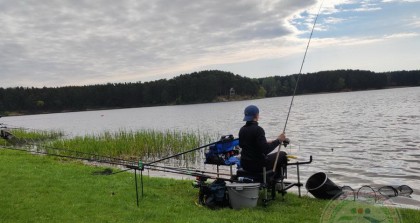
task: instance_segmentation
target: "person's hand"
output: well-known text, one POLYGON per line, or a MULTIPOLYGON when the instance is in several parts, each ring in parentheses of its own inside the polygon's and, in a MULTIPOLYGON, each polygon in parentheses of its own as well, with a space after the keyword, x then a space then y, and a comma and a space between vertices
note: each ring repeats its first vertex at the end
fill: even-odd
POLYGON ((282 142, 286 140, 286 137, 285 133, 281 133, 278 137, 277 139, 281 142, 282 142))

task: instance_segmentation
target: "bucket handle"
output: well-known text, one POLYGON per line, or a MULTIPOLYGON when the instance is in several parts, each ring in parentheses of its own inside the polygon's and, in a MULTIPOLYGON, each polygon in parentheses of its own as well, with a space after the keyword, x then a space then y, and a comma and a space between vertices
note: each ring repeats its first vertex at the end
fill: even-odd
POLYGON ((250 197, 244 196, 244 195, 240 193, 236 190, 232 188, 231 187, 231 191, 232 191, 238 195, 245 198, 252 199, 258 199, 258 195, 257 197, 250 197))

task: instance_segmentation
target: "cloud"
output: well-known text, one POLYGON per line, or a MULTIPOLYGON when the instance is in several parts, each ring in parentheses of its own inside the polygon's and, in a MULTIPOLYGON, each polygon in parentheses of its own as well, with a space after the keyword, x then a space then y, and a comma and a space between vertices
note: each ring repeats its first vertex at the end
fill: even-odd
MULTIPOLYGON (((220 64, 237 64, 273 58, 282 58, 300 53, 305 45, 316 14, 320 5, 321 0, 248 0, 228 1, 146 0, 107 0, 101 1, 79 0, 58 1, 48 0, 4 1, 0 0, 0 75, 2 80, 0 86, 53 86, 91 84, 111 82, 133 82, 168 77, 220 64)), ((318 37, 324 33, 322 42, 343 38, 350 38, 348 33, 337 32, 339 26, 347 28, 351 22, 357 22, 357 14, 343 15, 361 8, 369 9, 380 8, 380 1, 331 0, 324 2, 321 13, 323 18, 318 22, 316 33, 318 37)), ((418 22, 412 18, 410 27, 418 27, 418 22)), ((358 24, 362 31, 363 26, 358 24)))
POLYGON ((383 9, 377 5, 379 4, 376 3, 372 3, 372 1, 370 1, 364 0, 366 1, 361 1, 360 6, 357 8, 353 9, 354 11, 358 12, 375 11, 383 9))
POLYGON ((378 37, 372 37, 363 39, 357 38, 346 38, 333 40, 315 44, 307 60, 305 70, 326 70, 343 69, 356 69, 371 70, 379 72, 398 70, 419 70, 418 64, 419 56, 418 51, 420 44, 418 40, 420 36, 418 33, 403 33, 393 35, 378 37))
POLYGON ((416 2, 420 2, 420 0, 383 0, 381 1, 385 3, 394 2, 410 2, 411 3, 416 2))
POLYGON ((299 9, 307 6, 309 1, 266 1, 248 0, 225 2, 227 1, 189 1, 183 0, 161 1, 137 1, 124 0, 120 1, 27 1, 19 2, 11 1, 1 2, 0 19, 3 28, 0 32, 1 47, 9 50, 0 52, 2 60, 0 64, 2 68, 1 75, 19 75, 30 80, 35 74, 50 80, 54 75, 60 83, 70 76, 79 80, 99 78, 95 82, 102 82, 101 77, 105 79, 111 75, 135 75, 130 79, 140 78, 143 72, 153 71, 158 73, 160 68, 170 67, 209 54, 217 54, 227 50, 233 50, 250 42, 261 42, 286 35, 293 32, 285 23, 285 18, 299 9), (10 48, 17 48, 15 52, 9 54, 10 48))
MULTIPOLYGON (((417 50, 420 46, 420 41, 415 41, 420 38, 420 33, 401 33, 397 34, 377 36, 357 37, 321 38, 313 38, 303 68, 303 73, 320 71, 325 70, 348 69, 356 69, 371 70, 379 72, 398 70, 403 70, 418 69, 418 60, 420 59, 417 50)), ((220 68, 252 77, 262 77, 278 75, 297 74, 301 65, 307 40, 296 38, 284 39, 286 44, 276 48, 266 49, 262 54, 271 56, 263 58, 255 58, 246 62, 241 62, 205 67, 209 69, 220 68)))
POLYGON ((337 46, 337 45, 350 47, 353 46, 362 47, 360 46, 372 44, 373 45, 380 43, 391 41, 398 41, 396 40, 405 41, 405 39, 408 39, 413 38, 420 37, 420 33, 396 33, 396 34, 380 36, 381 37, 370 36, 372 37, 356 38, 350 38, 346 37, 340 38, 327 38, 317 39, 313 40, 313 45, 311 45, 315 48, 323 48, 327 46, 337 46))
POLYGON ((405 21, 407 27, 412 29, 416 29, 420 28, 420 18, 419 20, 418 16, 413 16, 410 18, 405 20, 405 21))
POLYGON ((346 20, 343 18, 332 17, 328 17, 324 19, 324 23, 329 24, 338 24, 346 20))

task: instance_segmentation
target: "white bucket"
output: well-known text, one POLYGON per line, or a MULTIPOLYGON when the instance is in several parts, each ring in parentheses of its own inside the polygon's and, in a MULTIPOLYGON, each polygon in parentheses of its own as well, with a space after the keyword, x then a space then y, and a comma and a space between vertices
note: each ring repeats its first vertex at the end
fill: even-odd
POLYGON ((259 190, 260 184, 258 183, 233 183, 231 184, 227 184, 226 186, 228 190, 229 198, 232 209, 251 208, 256 207, 259 196, 259 190))

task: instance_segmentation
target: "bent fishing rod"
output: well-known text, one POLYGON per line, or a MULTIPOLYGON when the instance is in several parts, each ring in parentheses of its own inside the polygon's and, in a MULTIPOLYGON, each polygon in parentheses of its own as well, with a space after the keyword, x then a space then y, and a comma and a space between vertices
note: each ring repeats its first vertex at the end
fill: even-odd
MULTIPOLYGON (((300 68, 297 78, 296 82, 290 103, 286 119, 285 124, 283 129, 283 133, 285 133, 289 118, 291 111, 291 110, 296 93, 298 85, 302 72, 303 67, 306 57, 310 44, 314 30, 315 27, 317 22, 318 17, 320 14, 322 7, 324 1, 322 1, 317 13, 316 17, 315 17, 314 21, 310 34, 306 47, 302 62, 300 68)), ((273 167, 273 172, 276 172, 276 167, 278 162, 279 154, 280 154, 278 151, 273 167)), ((279 151, 280 151, 281 145, 280 143, 279 147, 279 151)))

